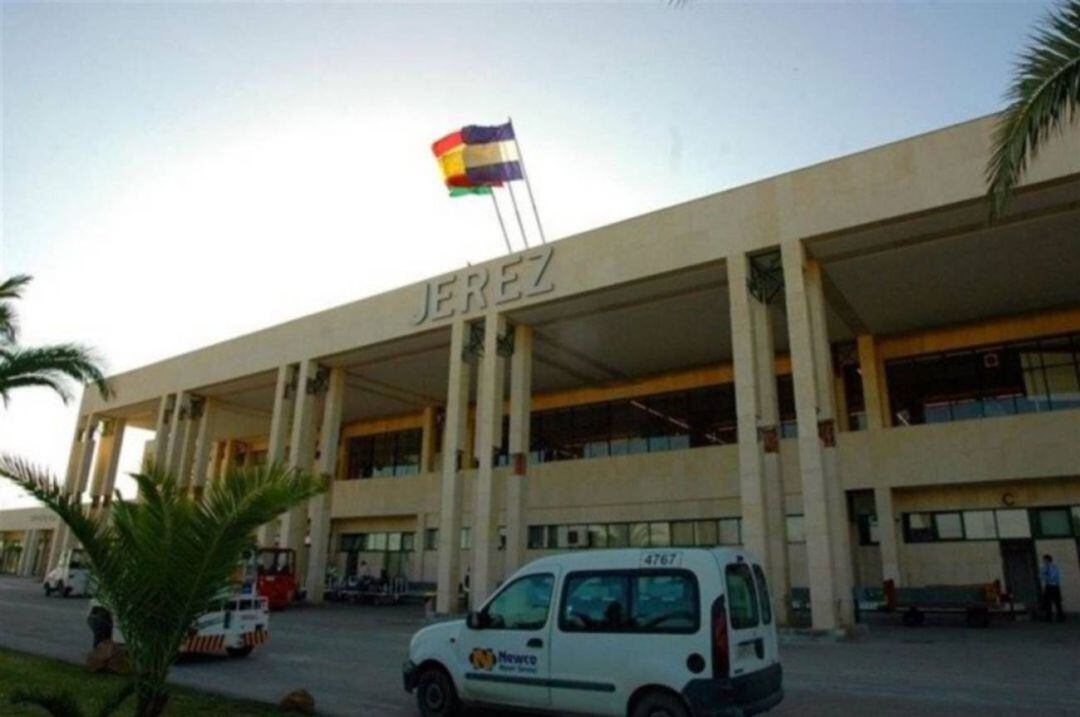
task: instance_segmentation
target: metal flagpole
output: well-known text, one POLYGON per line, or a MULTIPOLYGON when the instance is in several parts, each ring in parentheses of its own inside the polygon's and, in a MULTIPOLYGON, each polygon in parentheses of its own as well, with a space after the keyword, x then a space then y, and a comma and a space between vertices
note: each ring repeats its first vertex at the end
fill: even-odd
POLYGON ((508 236, 503 219, 494 194, 494 190, 492 187, 490 194, 492 201, 507 248, 509 254, 514 252, 509 241, 508 236))
MULTIPOLYGON (((514 131, 514 140, 520 164, 521 163, 523 178, 526 185, 531 205, 533 209, 539 231, 542 244, 546 244, 546 239, 540 218, 537 209, 532 189, 529 180, 519 142, 516 135, 516 131, 514 131)), ((512 118, 508 117, 508 122, 513 130, 512 118)))
POLYGON ((509 192, 519 228, 526 248, 529 248, 529 245, 523 223, 512 187, 512 182, 507 182, 506 186, 509 192))

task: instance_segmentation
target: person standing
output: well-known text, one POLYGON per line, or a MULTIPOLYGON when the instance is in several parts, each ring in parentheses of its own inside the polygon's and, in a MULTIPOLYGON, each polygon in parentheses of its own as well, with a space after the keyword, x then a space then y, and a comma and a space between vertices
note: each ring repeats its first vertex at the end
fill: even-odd
POLYGON ((1062 603, 1060 568, 1054 563, 1051 555, 1045 554, 1043 558, 1043 566, 1040 572, 1040 577, 1043 588, 1043 599, 1046 622, 1051 620, 1052 612, 1056 608, 1058 622, 1065 621, 1062 603))

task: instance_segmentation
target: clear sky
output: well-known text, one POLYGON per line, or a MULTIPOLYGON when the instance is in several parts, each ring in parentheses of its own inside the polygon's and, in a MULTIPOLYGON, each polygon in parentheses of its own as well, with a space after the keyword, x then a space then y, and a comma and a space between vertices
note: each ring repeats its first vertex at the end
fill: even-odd
MULTIPOLYGON (((25 343, 77 340, 96 346, 112 371, 123 370, 484 259, 506 251, 487 198, 447 198, 429 150, 431 141, 465 124, 493 124, 513 115, 548 237, 556 238, 781 172, 999 110, 1012 62, 1047 3, 691 3, 677 10, 658 0, 633 4, 23 4, 7 2, 2 7, 2 273, 29 272, 37 278, 22 306, 25 343)), ((30 457, 63 474, 76 410, 37 390, 20 392, 0 413, 0 449, 30 457)), ((121 468, 134 468, 146 436, 129 436, 121 468)), ((0 485, 0 508, 26 501, 0 485)))

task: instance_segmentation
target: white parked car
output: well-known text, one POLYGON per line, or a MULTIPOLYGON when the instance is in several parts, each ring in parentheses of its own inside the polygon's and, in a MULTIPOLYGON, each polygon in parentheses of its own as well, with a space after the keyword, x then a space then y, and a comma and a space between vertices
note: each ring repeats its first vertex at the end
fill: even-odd
POLYGON ((782 700, 782 672, 767 584, 761 566, 745 551, 729 549, 674 548, 585 551, 541 558, 522 568, 468 618, 427 626, 413 636, 404 670, 405 690, 416 691, 419 710, 424 717, 455 715, 463 704, 576 714, 640 717, 686 717, 704 715, 750 715, 769 710, 782 700))
POLYGON ((76 548, 63 551, 56 567, 47 573, 42 584, 46 596, 56 594, 62 597, 84 596, 89 594, 90 582, 90 573, 82 549, 76 548))

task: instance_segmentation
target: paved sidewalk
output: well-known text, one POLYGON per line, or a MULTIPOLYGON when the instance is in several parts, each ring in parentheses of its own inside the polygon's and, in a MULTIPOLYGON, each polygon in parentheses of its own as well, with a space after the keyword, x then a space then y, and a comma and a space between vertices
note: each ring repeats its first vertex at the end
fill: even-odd
MULTIPOLYGON (((1080 620, 1062 625, 1037 623, 996 624, 985 631, 967 628, 955 622, 908 630, 890 621, 877 621, 859 643, 787 644, 782 649, 787 699, 772 715, 822 715, 1080 715, 1080 620)), ((272 615, 270 643, 245 659, 202 658, 185 661, 173 670, 173 682, 220 693, 275 702, 293 688, 303 687, 315 695, 320 712, 327 715, 415 717, 412 698, 401 690, 400 669, 411 635, 423 622, 421 609, 410 607, 359 607, 330 605, 299 608, 272 615)), ((89 632, 85 622, 86 600, 43 598, 38 583, 0 576, 0 646, 78 662, 89 648, 89 632)))

